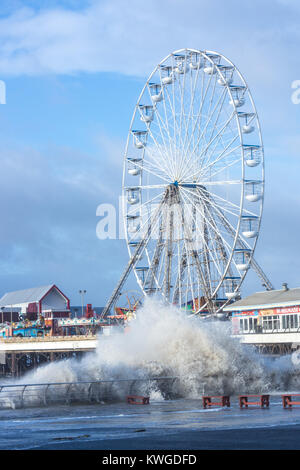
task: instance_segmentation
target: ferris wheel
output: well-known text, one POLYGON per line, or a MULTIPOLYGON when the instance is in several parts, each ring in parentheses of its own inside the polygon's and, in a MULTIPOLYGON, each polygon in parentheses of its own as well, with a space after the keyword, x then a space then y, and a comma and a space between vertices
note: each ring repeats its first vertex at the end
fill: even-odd
MULTIPOLYGON (((139 285, 145 295, 158 295, 168 302, 198 313, 202 311, 216 312, 239 295, 241 285, 250 267, 254 268, 268 290, 274 288, 253 258, 260 229, 264 194, 264 152, 258 115, 248 85, 240 72, 232 62, 221 54, 215 52, 192 49, 181 49, 170 54, 156 66, 146 82, 136 104, 129 130, 124 158, 123 179, 123 209, 126 239, 130 258, 129 265, 134 271, 139 285)), ((123 281, 129 272, 125 271, 123 281)))

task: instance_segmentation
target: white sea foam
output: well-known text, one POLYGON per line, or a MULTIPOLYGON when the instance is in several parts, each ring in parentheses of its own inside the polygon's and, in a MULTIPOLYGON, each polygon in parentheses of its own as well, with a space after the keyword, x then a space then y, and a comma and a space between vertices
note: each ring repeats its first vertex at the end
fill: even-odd
MULTIPOLYGON (((162 305, 158 300, 147 300, 127 333, 104 338, 100 336, 96 351, 86 355, 80 360, 70 359, 49 364, 41 367, 23 377, 18 382, 29 383, 91 381, 173 376, 179 377, 173 384, 170 395, 170 382, 162 381, 152 386, 151 399, 160 399, 171 396, 179 396, 189 398, 199 397, 202 393, 221 394, 256 393, 276 390, 299 389, 300 381, 300 369, 294 366, 289 357, 273 360, 267 360, 258 355, 251 346, 244 346, 230 336, 230 322, 208 322, 187 316, 174 307, 162 305)), ((127 391, 128 384, 116 383, 109 388, 110 395, 123 396, 127 391)), ((137 382, 134 389, 142 392, 145 385, 137 382)))

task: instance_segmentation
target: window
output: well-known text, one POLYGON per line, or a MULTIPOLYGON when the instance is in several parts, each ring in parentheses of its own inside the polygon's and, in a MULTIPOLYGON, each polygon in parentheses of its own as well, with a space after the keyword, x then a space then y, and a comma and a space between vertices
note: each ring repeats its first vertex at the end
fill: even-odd
POLYGON ((263 319, 263 329, 267 330, 271 330, 279 329, 279 317, 278 315, 276 316, 264 316, 263 319))
POLYGON ((241 318, 239 321, 239 326, 240 332, 247 332, 249 328, 248 318, 241 318))
POLYGON ((292 314, 294 315, 284 315, 282 319, 282 328, 285 329, 294 329, 298 328, 299 324, 298 315, 296 314, 292 314))

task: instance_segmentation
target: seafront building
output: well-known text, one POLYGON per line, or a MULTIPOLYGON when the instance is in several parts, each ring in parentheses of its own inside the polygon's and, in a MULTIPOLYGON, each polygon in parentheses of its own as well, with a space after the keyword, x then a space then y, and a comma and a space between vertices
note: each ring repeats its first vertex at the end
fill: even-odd
MULTIPOLYGON (((70 300, 55 284, 21 290, 5 293, 0 300, 0 307, 3 314, 11 312, 17 312, 21 318, 32 321, 37 320, 42 316, 46 319, 55 319, 69 317, 70 311, 70 300)), ((9 314, 7 319, 9 320, 9 314)), ((17 321, 14 318, 13 321, 17 321)))
POLYGON ((283 289, 258 292, 235 302, 222 309, 232 315, 232 332, 233 336, 239 337, 241 342, 256 345, 258 349, 262 352, 274 354, 283 354, 292 352, 300 347, 300 288, 295 288, 289 289, 287 284, 283 284, 283 289))

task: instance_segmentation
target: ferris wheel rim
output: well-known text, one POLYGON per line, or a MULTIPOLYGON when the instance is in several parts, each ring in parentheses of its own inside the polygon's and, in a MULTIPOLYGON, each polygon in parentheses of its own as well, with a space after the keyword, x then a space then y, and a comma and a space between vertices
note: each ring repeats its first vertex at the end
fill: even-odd
MULTIPOLYGON (((213 60, 206 54, 213 54, 217 55, 228 63, 230 63, 234 70, 239 75, 240 79, 245 85, 255 116, 255 120, 257 127, 261 153, 262 189, 262 194, 260 204, 258 233, 260 230, 263 207, 264 189, 264 158, 263 145, 261 133, 261 128, 257 111, 248 84, 239 70, 228 58, 221 54, 213 51, 203 51, 195 49, 179 49, 167 55, 153 70, 149 76, 141 92, 136 104, 129 129, 124 158, 123 179, 122 185, 123 199, 123 208, 125 229, 126 241, 128 248, 129 256, 132 253, 129 244, 129 239, 125 214, 127 215, 125 200, 124 196, 126 191, 125 181, 126 173, 126 161, 131 132, 136 115, 139 110, 139 105, 144 94, 152 78, 160 66, 170 58, 176 54, 191 52, 200 54, 213 64, 214 64, 213 60)), ((227 274, 240 234, 240 227, 244 204, 245 180, 245 162, 244 155, 243 138, 241 130, 241 124, 238 118, 237 108, 233 99, 229 85, 226 83, 227 92, 232 100, 236 116, 235 117, 237 124, 241 146, 242 178, 241 183, 242 183, 238 224, 235 231, 235 236, 230 257, 225 270, 215 290, 216 293, 227 274)), ((251 256, 253 256, 258 238, 258 234, 257 236, 251 250, 251 256)), ((245 271, 240 279, 239 287, 240 287, 247 272, 245 271)), ((144 162, 145 149, 143 149, 141 158, 144 162)), ((149 127, 146 123, 147 131, 149 131, 149 127)), ((147 295, 143 288, 142 289, 145 295, 147 295)), ((219 68, 217 71, 220 74, 219 68)), ((138 281, 138 277, 135 271, 137 278, 138 281)))

